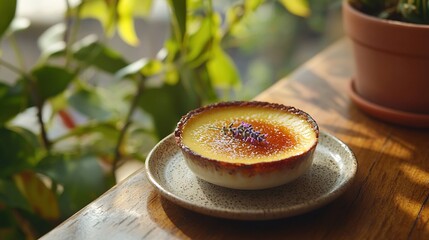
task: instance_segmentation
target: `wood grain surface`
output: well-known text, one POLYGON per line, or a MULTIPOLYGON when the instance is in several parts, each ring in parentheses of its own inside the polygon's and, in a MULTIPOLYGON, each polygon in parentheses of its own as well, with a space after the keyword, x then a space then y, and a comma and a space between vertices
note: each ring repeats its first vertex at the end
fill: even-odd
POLYGON ((315 118, 321 130, 333 134, 352 148, 358 160, 358 171, 352 186, 339 198, 326 206, 312 212, 291 218, 272 221, 238 221, 215 218, 198 214, 182 208, 161 197, 147 181, 144 170, 140 170, 107 192, 42 238, 46 239, 429 239, 429 130, 408 128, 387 124, 367 116, 354 106, 347 94, 348 85, 353 72, 351 51, 348 41, 343 39, 313 58, 286 78, 281 80, 258 96, 256 100, 275 102, 294 106, 307 112, 315 118))

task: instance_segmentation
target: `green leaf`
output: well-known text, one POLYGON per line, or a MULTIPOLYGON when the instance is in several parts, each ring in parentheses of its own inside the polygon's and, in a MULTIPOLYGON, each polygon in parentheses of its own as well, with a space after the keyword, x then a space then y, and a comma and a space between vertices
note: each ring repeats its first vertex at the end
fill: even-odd
POLYGON ((7 207, 10 208, 16 208, 24 210, 31 211, 31 208, 28 203, 26 199, 22 194, 13 181, 6 179, 0 179, 0 205, 3 204, 7 207))
POLYGON ((20 171, 25 168, 30 167, 33 160, 35 156, 35 148, 31 143, 29 139, 18 132, 8 128, 0 127, 0 176, 9 176, 20 171))
POLYGON ((104 164, 110 163, 113 158, 119 134, 119 130, 115 129, 106 129, 108 128, 102 129, 100 128, 95 132, 88 134, 89 141, 84 142, 80 143, 80 148, 89 154, 97 155, 98 156, 103 157, 104 164))
POLYGON ((163 138, 172 132, 181 116, 183 115, 191 109, 195 108, 199 105, 196 102, 184 88, 181 84, 171 85, 166 84, 159 88, 146 88, 141 97, 139 107, 152 116, 155 127, 155 131, 158 137, 159 138, 163 138))
POLYGON ((119 134, 119 130, 115 127, 114 123, 110 123, 108 122, 104 123, 100 122, 94 122, 96 123, 91 123, 86 125, 78 126, 72 130, 71 129, 71 134, 75 136, 82 136, 86 134, 99 133, 104 136, 109 137, 117 137, 119 134))
POLYGON ((241 5, 233 5, 233 6, 227 9, 226 16, 226 21, 231 29, 235 28, 236 24, 238 24, 244 16, 245 14, 245 10, 243 6, 241 5))
POLYGON ((147 131, 146 129, 139 128, 137 129, 131 129, 129 130, 127 138, 126 143, 124 147, 127 154, 130 155, 138 160, 144 160, 145 157, 159 141, 154 135, 153 133, 147 131))
POLYGON ((209 48, 210 50, 211 43, 214 37, 212 29, 218 27, 214 25, 213 18, 209 17, 203 18, 190 18, 195 23, 190 25, 197 29, 192 31, 193 33, 189 35, 189 45, 190 47, 187 56, 187 61, 193 61, 204 53, 209 53, 211 52, 206 50, 209 48))
POLYGON ((162 49, 158 55, 160 55, 159 57, 160 59, 170 63, 174 62, 178 55, 178 53, 180 49, 179 44, 173 39, 167 39, 164 44, 164 48, 162 49))
POLYGON ((43 152, 42 145, 40 137, 38 136, 33 132, 26 128, 15 126, 11 128, 13 131, 17 133, 24 138, 26 142, 27 142, 34 148, 35 152, 35 157, 33 158, 29 158, 27 162, 32 166, 33 166, 37 163, 39 154, 43 152))
POLYGON ((204 0, 187 0, 187 11, 189 12, 193 12, 197 11, 201 9, 203 9, 204 5, 204 2, 208 2, 204 0))
POLYGON ((168 4, 169 3, 172 10, 173 18, 173 28, 175 32, 176 37, 179 42, 182 42, 184 37, 186 33, 186 28, 187 22, 186 24, 187 16, 187 1, 185 0, 181 1, 173 0, 168 0, 168 4))
POLYGON ((164 80, 166 84, 173 85, 177 84, 180 78, 180 75, 178 70, 174 64, 166 64, 165 69, 165 78, 164 80))
POLYGON ((54 25, 49 28, 39 37, 38 41, 38 45, 41 51, 43 56, 49 56, 62 51, 65 49, 64 35, 66 30, 66 25, 63 23, 59 23, 54 25))
POLYGON ((67 104, 67 99, 69 95, 69 93, 67 92, 63 92, 65 93, 60 94, 55 97, 51 98, 49 101, 49 103, 52 109, 52 117, 58 113, 58 112, 62 111, 67 108, 68 102, 67 104))
POLYGON ((243 29, 242 23, 244 22, 245 23, 249 15, 255 11, 256 11, 259 6, 264 3, 264 0, 247 0, 242 4, 236 4, 227 9, 226 16, 226 21, 229 27, 229 31, 232 33, 235 33, 241 29, 243 29))
POLYGON ((152 0, 139 1, 137 0, 122 0, 118 2, 117 10, 118 14, 118 32, 120 36, 124 41, 130 45, 135 46, 139 44, 139 40, 136 34, 134 25, 133 16, 140 16, 144 17, 149 15, 152 4, 152 0))
POLYGON ((128 44, 132 46, 138 46, 139 44, 139 40, 135 31, 134 23, 132 15, 128 16, 126 16, 122 15, 118 20, 118 26, 117 24, 119 36, 128 44))
MULTIPOLYGON (((95 153, 102 153, 104 154, 112 150, 116 144, 116 140, 119 135, 119 131, 116 125, 115 126, 116 122, 90 122, 84 125, 79 125, 72 129, 66 134, 59 137, 53 140, 55 144, 63 140, 68 139, 72 137, 79 137, 79 139, 83 139, 80 137, 87 137, 91 138, 91 141, 80 141, 77 143, 83 145, 83 149, 85 144, 89 145, 89 151, 95 153), (95 142, 100 141, 103 145, 98 146, 95 142)), ((69 147, 71 145, 68 141, 69 147)))
POLYGON ((75 51, 74 58, 90 66, 93 66, 101 70, 105 71, 109 73, 114 73, 123 68, 129 64, 122 58, 122 55, 111 49, 99 42, 93 36, 89 36, 74 46, 75 51))
POLYGON ((31 207, 36 214, 44 219, 49 220, 55 220, 59 219, 60 215, 58 202, 55 193, 49 189, 37 174, 31 171, 24 171, 14 176, 14 179, 17 185, 21 192, 26 198, 31 207))
POLYGON ((139 0, 127 0, 129 4, 132 8, 133 15, 135 16, 142 17, 147 17, 150 15, 153 4, 153 0, 147 0, 143 1, 139 0))
POLYGON ((45 65, 38 68, 32 71, 32 74, 36 81, 38 89, 39 94, 40 94, 43 101, 44 101, 61 93, 67 88, 70 82, 74 79, 74 75, 67 70, 66 69, 54 66, 45 65))
POLYGON ((146 58, 144 58, 132 63, 116 72, 115 76, 120 79, 122 79, 138 73, 139 73, 146 77, 149 77, 157 74, 160 73, 163 68, 163 63, 159 60, 153 59, 155 60, 150 60, 146 58))
POLYGON ((143 59, 138 60, 117 71, 115 75, 116 78, 121 79, 128 78, 135 74, 139 73, 142 68, 143 67, 147 64, 149 60, 147 58, 143 58, 143 59))
POLYGON ((10 24, 14 18, 16 9, 16 0, 3 0, 1 1, 0 2, 0 14, 1 18, 0 25, 0 39, 2 36, 8 28, 10 24))
POLYGON ((260 5, 264 3, 264 0, 245 0, 245 3, 244 3, 246 11, 255 11, 260 5))
POLYGON ((108 99, 103 98, 100 92, 97 88, 84 88, 86 89, 81 89, 76 92, 69 97, 68 101, 73 108, 92 119, 95 119, 101 121, 106 121, 112 117, 112 112, 110 108, 106 104, 108 101, 108 99))
POLYGON ((14 86, 10 86, 0 81, 0 125, 4 124, 6 122, 14 117, 26 108, 28 104, 28 97, 26 96, 21 84, 17 82, 14 86))
POLYGON ((128 44, 133 46, 137 46, 139 44, 139 40, 135 31, 134 23, 133 18, 133 10, 135 2, 134 0, 122 0, 118 2, 117 10, 118 14, 118 21, 117 25, 119 36, 128 44))
POLYGON ((140 73, 145 76, 148 77, 153 76, 160 73, 163 68, 163 64, 161 61, 157 60, 151 60, 141 68, 140 73))
POLYGON ((63 189, 59 197, 61 213, 66 217, 76 212, 95 199, 114 185, 114 180, 113 176, 104 173, 97 157, 93 156, 54 155, 52 155, 43 159, 38 166, 38 171, 49 177, 63 189))
POLYGON ((103 0, 93 0, 89 1, 82 1, 80 5, 76 7, 79 9, 79 16, 82 18, 92 18, 97 20, 102 24, 103 28, 108 35, 109 35, 113 34, 114 30, 114 25, 112 24, 110 12, 108 4, 103 0))
POLYGON ((303 17, 307 17, 309 16, 311 12, 308 0, 279 0, 280 3, 291 13, 298 16, 303 17))
POLYGON ((151 115, 154 120, 155 128, 157 135, 160 139, 166 136, 172 132, 176 124, 180 117, 177 111, 176 106, 176 101, 174 97, 174 87, 165 85, 161 88, 156 88, 146 89, 143 93, 140 99, 140 107, 151 115))
POLYGON ((219 88, 228 89, 232 87, 238 88, 240 85, 240 79, 238 71, 236 68, 234 63, 230 57, 219 47, 213 50, 212 57, 207 64, 207 68, 209 76, 213 85, 219 88))

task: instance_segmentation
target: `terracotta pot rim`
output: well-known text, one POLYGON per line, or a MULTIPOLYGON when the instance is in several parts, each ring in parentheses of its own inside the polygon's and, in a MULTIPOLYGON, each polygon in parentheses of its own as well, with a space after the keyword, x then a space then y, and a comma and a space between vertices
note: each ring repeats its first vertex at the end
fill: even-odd
POLYGON ((428 43, 429 35, 429 25, 416 24, 403 22, 392 20, 381 19, 361 12, 353 7, 348 0, 343 1, 343 18, 345 31, 352 40, 379 51, 385 51, 407 55, 428 58, 429 52, 429 47, 428 43))
POLYGON ((421 24, 405 22, 397 20, 392 20, 379 18, 362 12, 352 6, 348 0, 344 0, 343 2, 345 2, 343 4, 350 13, 354 15, 358 15, 359 17, 371 22, 377 23, 381 23, 385 24, 390 25, 393 27, 402 28, 411 28, 418 29, 422 31, 428 31, 429 29, 429 24, 421 24))

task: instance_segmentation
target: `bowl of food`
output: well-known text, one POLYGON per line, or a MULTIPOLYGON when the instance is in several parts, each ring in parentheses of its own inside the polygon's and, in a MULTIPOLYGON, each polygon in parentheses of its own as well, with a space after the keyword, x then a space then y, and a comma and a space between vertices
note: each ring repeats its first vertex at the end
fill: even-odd
POLYGON ((318 143, 319 131, 316 121, 308 114, 294 107, 273 103, 253 101, 238 101, 234 102, 224 102, 210 105, 196 109, 184 115, 178 123, 174 133, 176 142, 180 149, 189 168, 197 177, 213 184, 228 188, 248 190, 264 189, 279 186, 292 181, 304 174, 311 166, 313 159, 313 154, 318 143))

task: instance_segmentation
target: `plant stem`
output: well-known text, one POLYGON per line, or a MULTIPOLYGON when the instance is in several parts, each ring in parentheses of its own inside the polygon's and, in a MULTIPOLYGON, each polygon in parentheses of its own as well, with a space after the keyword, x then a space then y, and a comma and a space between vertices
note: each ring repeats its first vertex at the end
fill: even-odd
POLYGON ((24 79, 28 79, 30 87, 29 90, 34 101, 37 109, 37 119, 40 126, 41 134, 42 141, 45 148, 48 152, 50 150, 51 144, 47 136, 47 133, 45 124, 42 117, 43 109, 43 102, 39 94, 38 87, 36 83, 36 80, 31 75, 9 63, 0 58, 0 65, 2 65, 14 72, 24 77, 24 79))
POLYGON ((24 71, 26 70, 26 65, 21 51, 17 43, 17 41, 15 36, 12 32, 12 34, 10 34, 10 42, 11 44, 17 59, 17 61, 19 65, 23 72, 24 71))
POLYGON ((69 0, 65 0, 67 8, 67 12, 65 15, 64 19, 66 26, 66 32, 64 36, 64 40, 66 43, 66 48, 65 50, 66 52, 65 67, 68 68, 70 64, 72 57, 72 53, 71 48, 72 44, 76 41, 77 34, 80 27, 80 21, 81 23, 79 16, 82 2, 77 8, 77 10, 76 17, 72 20, 76 21, 73 24, 71 23, 72 19, 66 14, 71 12, 71 6, 69 0))
POLYGON ((2 65, 12 71, 19 75, 22 75, 26 77, 29 77, 27 73, 24 71, 16 67, 10 63, 5 61, 4 60, 0 58, 0 65, 2 65))
POLYGON ((145 78, 143 76, 139 75, 138 74, 139 81, 137 89, 126 117, 125 122, 119 134, 117 143, 115 147, 115 151, 112 166, 112 175, 114 175, 117 169, 118 165, 118 163, 122 157, 122 153, 121 150, 124 139, 128 129, 132 122, 132 116, 134 113, 138 105, 139 101, 144 89, 144 82, 145 78))
POLYGON ((18 210, 14 209, 12 209, 12 214, 16 220, 19 224, 20 229, 22 230, 27 238, 28 239, 36 239, 38 234, 36 232, 32 226, 30 222, 21 215, 18 210))
POLYGON ((43 120, 43 115, 42 117, 43 109, 43 103, 40 99, 35 92, 37 91, 32 91, 34 92, 33 95, 35 95, 37 111, 37 116, 38 122, 40 126, 41 134, 42 141, 45 148, 48 152, 50 151, 51 143, 48 138, 45 124, 43 120))

